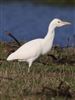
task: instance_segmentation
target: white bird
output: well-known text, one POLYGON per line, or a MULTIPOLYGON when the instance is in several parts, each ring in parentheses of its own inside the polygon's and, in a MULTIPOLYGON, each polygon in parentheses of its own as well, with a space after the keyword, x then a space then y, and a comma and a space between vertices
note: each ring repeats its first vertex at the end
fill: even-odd
POLYGON ((33 62, 34 61, 41 55, 43 55, 50 51, 52 47, 55 34, 55 28, 58 27, 59 27, 70 24, 69 22, 65 22, 59 19, 55 18, 54 21, 53 19, 49 25, 47 34, 44 38, 40 38, 32 40, 24 44, 18 49, 13 53, 8 56, 7 61, 16 60, 21 61, 25 61, 29 64, 28 71, 29 73, 30 69, 30 68, 33 62))

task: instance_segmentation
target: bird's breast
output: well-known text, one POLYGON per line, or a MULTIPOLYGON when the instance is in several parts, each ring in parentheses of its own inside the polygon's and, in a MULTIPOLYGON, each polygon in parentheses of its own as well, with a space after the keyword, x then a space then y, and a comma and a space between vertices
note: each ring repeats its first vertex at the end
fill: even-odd
POLYGON ((42 54, 45 54, 50 51, 50 50, 52 46, 50 45, 51 46, 47 45, 49 46, 45 45, 47 46, 43 47, 42 54))
POLYGON ((50 51, 52 47, 53 41, 48 41, 50 42, 44 42, 42 48, 43 46, 42 50, 42 54, 45 54, 50 51))

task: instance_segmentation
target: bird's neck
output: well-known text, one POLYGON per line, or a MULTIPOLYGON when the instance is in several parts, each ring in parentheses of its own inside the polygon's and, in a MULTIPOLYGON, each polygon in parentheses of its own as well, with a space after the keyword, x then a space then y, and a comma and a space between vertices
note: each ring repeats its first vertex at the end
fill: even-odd
POLYGON ((44 54, 48 52, 52 47, 54 38, 55 32, 54 31, 55 27, 51 26, 49 26, 47 35, 45 37, 43 40, 44 40, 43 43, 43 47, 42 54, 44 54))
POLYGON ((47 35, 45 36, 44 40, 47 41, 51 41, 51 43, 54 39, 55 33, 55 27, 51 25, 50 25, 48 29, 47 35))
POLYGON ((46 54, 52 47, 54 38, 55 33, 54 30, 56 28, 50 28, 49 26, 48 32, 44 39, 43 46, 42 54, 46 54))

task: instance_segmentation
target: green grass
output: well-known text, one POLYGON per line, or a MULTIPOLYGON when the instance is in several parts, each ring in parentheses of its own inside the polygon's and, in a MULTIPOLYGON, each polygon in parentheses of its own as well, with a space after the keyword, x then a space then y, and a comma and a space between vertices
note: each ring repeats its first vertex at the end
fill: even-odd
MULTIPOLYGON (((60 80, 64 80, 64 81, 68 82, 68 83, 70 86, 73 92, 75 89, 75 67, 74 63, 73 65, 66 63, 67 64, 53 63, 53 61, 49 61, 50 59, 46 54, 45 56, 38 58, 38 60, 34 62, 30 70, 31 70, 30 73, 27 72, 28 68, 28 64, 23 62, 17 63, 19 62, 8 62, 5 60, 6 61, 1 61, 0 66, 0 100, 51 100, 49 99, 50 97, 44 95, 44 96, 31 95, 31 93, 41 92, 43 86, 47 86, 54 89, 57 88, 60 82, 60 80), (30 94, 29 95, 29 96, 26 95, 30 94), (45 99, 42 99, 43 98, 45 99)), ((8 54, 8 51, 4 50, 6 49, 6 45, 3 44, 5 43, 0 43, 0 59, 6 59, 8 54)), ((53 54, 58 58, 59 55, 65 56, 64 52, 59 51, 59 52, 53 49, 51 52, 51 54, 53 54), (61 53, 63 54, 60 54, 61 53)), ((64 100, 63 98, 65 97, 60 97, 61 98, 59 99, 58 99, 59 97, 55 97, 57 98, 54 100, 64 100)))

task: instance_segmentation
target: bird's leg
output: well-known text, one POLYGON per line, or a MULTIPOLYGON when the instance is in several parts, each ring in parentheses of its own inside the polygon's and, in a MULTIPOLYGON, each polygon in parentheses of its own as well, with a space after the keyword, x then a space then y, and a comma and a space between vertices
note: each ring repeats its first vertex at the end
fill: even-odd
POLYGON ((20 72, 21 70, 21 66, 19 61, 18 63, 18 68, 20 72))
POLYGON ((30 72, 30 68, 32 64, 32 61, 29 62, 28 73, 30 72))
POLYGON ((30 67, 28 67, 28 74, 30 71, 30 67))

